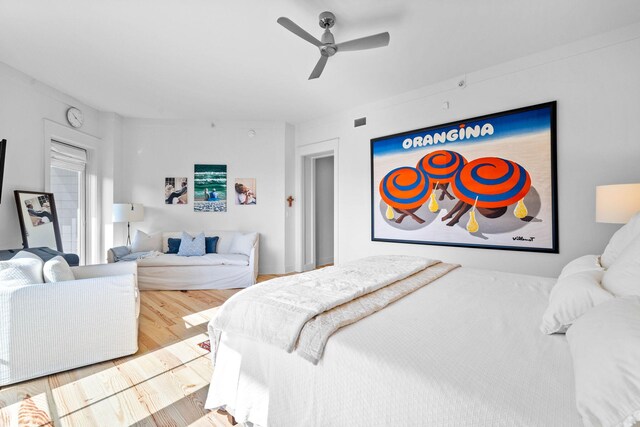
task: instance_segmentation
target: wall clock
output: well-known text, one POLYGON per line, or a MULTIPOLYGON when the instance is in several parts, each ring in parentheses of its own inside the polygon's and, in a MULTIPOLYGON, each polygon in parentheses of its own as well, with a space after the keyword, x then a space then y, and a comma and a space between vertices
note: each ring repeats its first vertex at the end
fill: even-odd
POLYGON ((67 119, 70 125, 74 127, 75 128, 79 128, 83 125, 84 119, 82 111, 77 108, 73 107, 72 107, 67 110, 67 119))

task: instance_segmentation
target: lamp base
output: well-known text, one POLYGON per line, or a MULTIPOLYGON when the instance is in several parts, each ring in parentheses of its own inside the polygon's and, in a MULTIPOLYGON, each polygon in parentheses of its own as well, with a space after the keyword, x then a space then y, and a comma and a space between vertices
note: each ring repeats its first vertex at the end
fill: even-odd
POLYGON ((127 222, 127 237, 126 246, 131 246, 130 229, 130 224, 131 223, 127 222))

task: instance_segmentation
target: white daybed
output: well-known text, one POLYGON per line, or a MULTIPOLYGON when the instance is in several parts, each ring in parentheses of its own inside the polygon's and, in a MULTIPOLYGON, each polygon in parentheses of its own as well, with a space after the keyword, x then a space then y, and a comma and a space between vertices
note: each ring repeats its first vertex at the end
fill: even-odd
MULTIPOLYGON (((163 252, 136 260, 138 267, 138 283, 140 290, 184 290, 245 288, 256 283, 258 272, 259 250, 259 235, 255 233, 249 233, 255 236, 255 240, 247 249, 245 253, 232 253, 232 245, 236 237, 249 235, 234 231, 208 231, 204 233, 208 237, 219 236, 216 253, 208 254, 201 256, 179 256, 175 254, 168 254, 168 238, 181 238, 183 232, 161 232, 162 246, 154 250, 163 252)), ((114 249, 108 251, 108 262, 114 262, 114 249)), ((193 237, 199 232, 190 232, 193 237)))

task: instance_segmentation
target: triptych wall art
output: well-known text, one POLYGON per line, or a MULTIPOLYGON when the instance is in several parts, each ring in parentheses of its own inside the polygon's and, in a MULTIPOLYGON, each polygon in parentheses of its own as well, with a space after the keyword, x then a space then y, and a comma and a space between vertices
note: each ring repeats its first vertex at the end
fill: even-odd
MULTIPOLYGON (((193 207, 195 212, 227 212, 227 187, 228 183, 227 172, 227 165, 194 164, 193 195, 194 200, 193 207)), ((164 196, 165 204, 174 205, 184 205, 189 203, 189 181, 187 177, 167 177, 164 181, 164 196)), ((256 205, 256 178, 236 178, 233 190, 236 205, 256 205)))
POLYGON ((556 102, 550 102, 383 137, 371 139, 372 240, 379 241, 558 253, 556 146, 556 102))

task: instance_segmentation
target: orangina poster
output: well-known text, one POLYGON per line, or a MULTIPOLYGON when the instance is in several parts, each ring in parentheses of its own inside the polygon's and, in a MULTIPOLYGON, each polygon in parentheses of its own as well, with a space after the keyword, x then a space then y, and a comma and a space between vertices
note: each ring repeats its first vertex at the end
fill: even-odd
POLYGON ((550 102, 383 137, 371 139, 372 203, 372 240, 379 241, 486 248, 558 253, 556 159, 556 102, 550 102))

